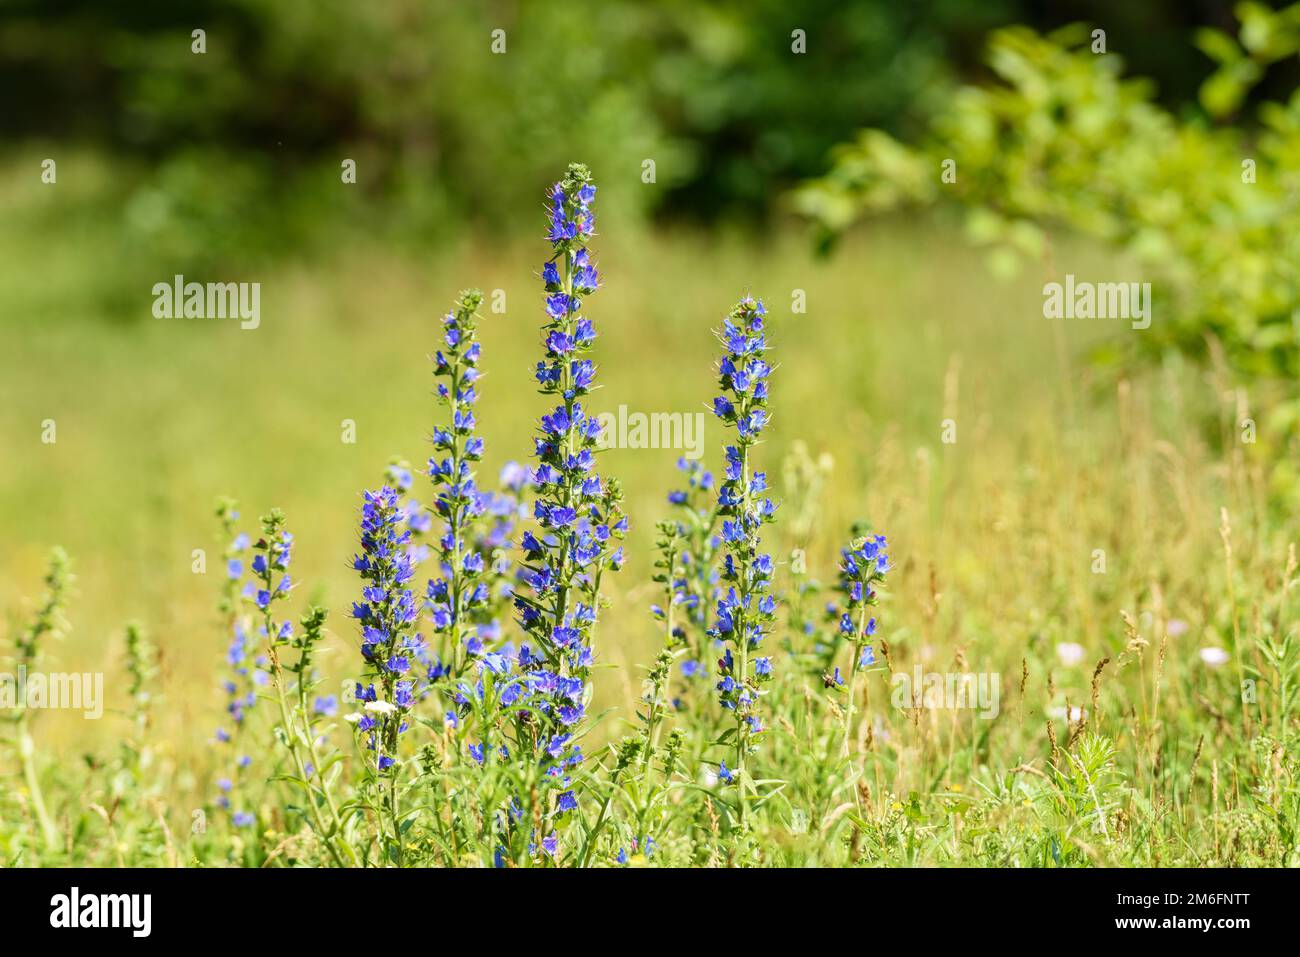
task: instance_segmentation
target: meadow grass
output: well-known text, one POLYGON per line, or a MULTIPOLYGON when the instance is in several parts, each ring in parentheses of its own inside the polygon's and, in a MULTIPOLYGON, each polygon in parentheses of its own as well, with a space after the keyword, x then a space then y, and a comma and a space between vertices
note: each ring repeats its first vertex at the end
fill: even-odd
MULTIPOLYGON (((818 260, 798 229, 707 236, 669 229, 646 234, 609 217, 601 225, 597 409, 696 412, 713 395, 712 330, 740 294, 764 295, 773 319, 773 423, 757 450, 784 505, 774 541, 778 594, 792 595, 787 557, 802 548, 812 577, 829 583, 853 521, 888 532, 894 567, 878 617, 889 654, 868 674, 851 735, 862 778, 830 759, 837 708, 814 673, 790 668, 754 773, 784 780, 760 816, 756 862, 782 864, 1297 864, 1295 651, 1280 647, 1295 618, 1294 529, 1270 512, 1260 464, 1236 438, 1243 395, 1217 373, 1174 360, 1132 379, 1094 370, 1083 358, 1088 346, 1137 334, 1121 323, 1053 323, 1041 318, 1041 276, 996 282, 944 220, 888 221, 854 233, 831 260, 818 260), (999 675, 998 714, 893 706, 887 670, 908 674, 920 670, 999 675), (1213 668, 1199 650, 1225 648, 1229 662, 1213 668), (806 293, 807 314, 790 315, 793 290, 806 293), (1067 664, 1059 645, 1081 645, 1079 660, 1067 664), (956 442, 943 443, 944 419, 956 424, 956 442)), ((422 464, 435 414, 429 365, 439 318, 462 285, 505 291, 505 314, 484 310, 481 421, 489 436, 484 475, 529 456, 535 418, 549 406, 530 380, 540 322, 539 243, 531 236, 418 252, 358 240, 332 254, 212 278, 262 281, 262 326, 151 318, 149 283, 104 309, 94 293, 132 253, 113 244, 112 220, 60 235, 28 194, 6 189, 3 209, 21 226, 0 236, 3 355, 0 599, 16 632, 32 614, 50 547, 66 547, 77 571, 66 638, 46 650, 51 667, 106 672, 110 711, 98 723, 59 713, 35 715, 36 763, 59 841, 44 850, 15 757, 0 800, 0 855, 8 862, 173 863, 246 861, 247 837, 191 834, 193 812, 209 807, 221 769, 211 746, 227 635, 214 609, 221 574, 213 504, 226 493, 242 501, 246 520, 279 505, 295 532, 297 595, 332 608, 319 665, 328 692, 360 673, 354 625, 343 616, 358 587, 350 567, 360 489, 377 487, 391 455, 422 464), (147 733, 134 726, 123 623, 138 620, 161 653, 147 733), (41 444, 42 420, 57 421, 57 443, 41 444), (207 549, 207 575, 191 570, 196 548, 207 549), (340 441, 342 420, 356 422, 356 444, 340 441)), ((633 530, 597 643, 596 708, 609 708, 592 741, 616 741, 634 721, 644 673, 663 641, 649 613, 655 522, 665 516, 679 450, 609 449, 599 467, 622 480, 633 530)), ((724 842, 710 841, 707 801, 692 832, 656 837, 668 863, 735 863, 724 842)), ((292 863, 291 827, 272 809, 258 861, 292 863)), ((1096 263, 1095 251, 1062 242, 1055 262, 1096 263)), ((724 435, 709 415, 705 460, 717 468, 724 435)), ((783 607, 774 638, 802 650, 783 607)))

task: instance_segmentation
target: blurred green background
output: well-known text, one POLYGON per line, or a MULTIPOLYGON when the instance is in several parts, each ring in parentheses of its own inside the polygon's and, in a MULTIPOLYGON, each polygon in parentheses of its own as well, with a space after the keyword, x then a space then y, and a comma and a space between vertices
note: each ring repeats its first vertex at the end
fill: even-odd
MULTIPOLYGON (((394 0, 387 3, 141 0, 109 6, 87 0, 6 0, 0 7, 0 113, 5 145, 84 150, 108 164, 84 213, 107 215, 132 248, 210 263, 250 262, 268 254, 325 250, 363 234, 425 243, 450 241, 467 229, 513 234, 543 185, 577 155, 603 174, 605 211, 714 227, 724 220, 759 225, 781 209, 786 187, 826 171, 828 149, 865 126, 904 136, 917 133, 951 92, 952 81, 982 75, 986 33, 997 26, 1024 22, 1043 32, 1080 19, 1101 25, 1134 74, 1153 78, 1165 103, 1192 101, 1211 63, 1189 40, 1198 26, 1229 28, 1235 22, 1229 2, 1066 2, 931 0, 927 2, 677 2, 465 3, 394 0), (358 162, 358 189, 337 190, 341 159, 358 162), (641 163, 656 161, 656 189, 641 188, 641 163), (191 52, 193 29, 206 30, 206 53, 191 52), (792 53, 795 31, 803 31, 806 53, 792 53), (504 52, 492 52, 496 30, 503 31, 504 52)), ((1293 87, 1296 72, 1289 64, 1275 71, 1254 96, 1293 87)))
MULTIPOLYGON (((772 303, 780 372, 773 392, 777 426, 766 454, 773 473, 796 438, 837 459, 823 522, 812 533, 824 573, 849 520, 912 522, 914 552, 980 578, 987 558, 947 524, 962 490, 1021 473, 1023 454, 1074 430, 1111 430, 1113 384, 1084 360, 1088 350, 1125 336, 1125 326, 1044 324, 1040 269, 995 282, 952 211, 897 212, 856 227, 827 258, 790 191, 832 169, 835 147, 870 126, 907 141, 924 137, 963 83, 987 83, 986 34, 1010 22, 1051 30, 1079 19, 1104 25, 1128 72, 1153 78, 1152 103, 1192 123, 1206 117, 1197 97, 1215 63, 1191 42, 1197 27, 1237 29, 1231 3, 1181 2, 775 2, 362 3, 0 1, 0 496, 0 605, 17 610, 34 590, 49 546, 66 545, 81 577, 66 660, 111 669, 124 619, 141 618, 162 644, 173 707, 210 715, 224 637, 216 626, 215 498, 228 493, 243 502, 245 523, 280 504, 299 538, 300 587, 334 607, 338 674, 354 667, 344 609, 356 585, 346 567, 360 488, 376 485, 391 454, 422 463, 435 410, 427 361, 439 317, 463 285, 505 291, 506 311, 486 318, 483 421, 489 472, 528 453, 533 419, 544 407, 529 378, 541 312, 536 273, 546 255, 542 191, 572 160, 590 164, 599 184, 597 252, 607 286, 588 303, 601 333, 602 408, 694 411, 711 395, 712 325, 743 292, 772 303), (152 318, 152 285, 180 273, 195 281, 260 281, 262 326, 152 318), (939 421, 964 407, 975 444, 940 448, 939 421), (917 463, 926 480, 872 488, 888 453, 896 480, 917 463), (209 575, 191 573, 192 549, 208 549, 209 575), (357 422, 357 444, 340 442, 341 420, 357 422), (57 443, 40 442, 43 420, 56 420, 57 443), (343 160, 356 160, 356 184, 340 181, 343 160), (57 161, 57 182, 42 183, 43 160, 57 161), (961 469, 962 456, 980 456, 980 477, 961 469), (192 53, 192 30, 205 30, 206 53, 192 53), (792 31, 805 31, 806 53, 792 52, 792 31), (504 30, 505 53, 493 53, 493 30, 504 30), (808 312, 790 315, 799 290, 808 312)), ((604 471, 625 479, 635 524, 607 661, 635 661, 653 639, 644 619, 652 529, 674 480, 673 450, 611 450, 604 471)), ((1128 249, 1061 236, 1053 248, 1056 274, 1127 262, 1128 249)), ((1294 88, 1294 57, 1253 81, 1224 123, 1294 88)), ((711 457, 723 437, 709 427, 711 457)))

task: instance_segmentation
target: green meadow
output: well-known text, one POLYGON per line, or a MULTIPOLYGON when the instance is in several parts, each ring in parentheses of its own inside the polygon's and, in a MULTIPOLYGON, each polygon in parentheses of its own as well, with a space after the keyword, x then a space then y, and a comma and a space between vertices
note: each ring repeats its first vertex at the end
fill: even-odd
MULTIPOLYGON (((598 325, 596 411, 704 413, 716 389, 714 328, 740 295, 762 296, 770 309, 773 423, 754 453, 783 505, 771 534, 779 596, 792 597, 791 556, 799 550, 811 577, 829 584, 854 521, 888 534, 894 569, 876 615, 890 660, 868 673, 853 727, 856 771, 814 759, 826 749, 822 681, 790 665, 755 760, 763 774, 786 781, 757 826, 763 863, 1295 865, 1300 801, 1284 742, 1295 719, 1296 655, 1286 636, 1296 608, 1294 528, 1268 509, 1265 466, 1235 434, 1244 396, 1214 368, 1173 358, 1130 374, 1089 362, 1092 350, 1144 334, 1117 320, 1045 320, 1042 283, 1068 270, 1080 275, 1123 264, 1087 244, 1059 236, 1046 262, 999 279, 943 213, 878 219, 851 232, 830 257, 818 255, 806 226, 791 220, 761 230, 651 226, 609 212, 593 245, 604 285, 588 306, 598 325), (897 703, 890 675, 923 673, 996 675, 994 713, 897 703)), ((40 846, 28 787, 7 756, 0 808, 0 853, 7 863, 247 863, 250 842, 274 849, 295 827, 268 788, 257 837, 189 833, 192 812, 210 807, 222 769, 213 749, 228 635, 216 607, 224 572, 214 506, 221 495, 239 500, 244 528, 277 505, 296 536, 294 608, 313 602, 331 609, 318 666, 327 692, 361 675, 357 631, 345 613, 361 587, 351 569, 361 489, 378 487, 390 458, 424 463, 436 417, 430 361, 442 317, 463 286, 484 288, 479 422, 488 438, 482 477, 530 456, 535 419, 549 407, 530 376, 540 351, 542 226, 396 245, 342 229, 340 241, 191 279, 260 282, 261 322, 153 317, 151 287, 174 276, 168 257, 120 242, 121 210, 86 202, 114 173, 86 157, 62 164, 57 191, 38 183, 38 151, 7 160, 0 178, 0 449, 0 599, 16 635, 33 613, 51 547, 67 549, 75 574, 62 635, 43 650, 49 669, 104 673, 108 711, 96 722, 65 711, 34 715, 35 767, 59 841, 40 846), (123 632, 137 621, 159 653, 147 732, 134 723, 123 632), (138 749, 130 774, 112 772, 124 739, 138 749)), ((615 448, 600 453, 601 472, 622 480, 632 529, 596 644, 594 751, 633 728, 645 673, 663 639, 652 617, 655 523, 666 517, 679 449, 615 448)), ((706 413, 704 463, 718 469, 725 435, 706 413)), ((774 636, 782 645, 804 641, 782 610, 774 636)), ((361 760, 342 730, 333 731, 347 768, 361 760)), ((669 862, 693 859, 666 836, 669 862)), ((418 474, 414 494, 433 494, 418 474)))

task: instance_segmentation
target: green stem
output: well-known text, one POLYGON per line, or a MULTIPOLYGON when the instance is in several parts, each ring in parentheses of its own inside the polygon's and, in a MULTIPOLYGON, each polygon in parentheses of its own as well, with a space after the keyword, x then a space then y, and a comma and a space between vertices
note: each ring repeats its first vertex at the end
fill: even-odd
POLYGON ((25 712, 19 725, 19 746, 24 776, 33 810, 40 828, 47 852, 53 853, 58 850, 58 835, 53 823, 49 816, 43 797, 34 760, 35 746, 27 727, 27 720, 25 712))
MULTIPOLYGON (((319 780, 319 788, 325 799, 333 824, 333 833, 339 835, 343 834, 344 826, 336 802, 325 778, 316 738, 307 715, 307 693, 303 672, 299 672, 298 688, 299 711, 304 717, 309 755, 319 780)), ((355 864, 355 857, 349 845, 345 841, 343 845, 348 851, 350 856, 355 864)))
MULTIPOLYGON (((745 541, 739 563, 739 571, 741 586, 734 628, 739 659, 739 676, 740 694, 744 694, 747 688, 748 674, 749 642, 747 632, 746 600, 749 595, 750 586, 749 581, 754 548, 752 541, 745 541)), ((748 726, 740 707, 737 707, 737 758, 738 798, 740 825, 742 832, 748 829, 748 813, 747 798, 748 776, 746 766, 748 746, 748 726)), ((742 532, 751 507, 749 464, 749 445, 742 440, 740 445, 741 465, 741 500, 738 514, 742 532)), ((749 401, 747 396, 741 403, 741 418, 748 414, 749 401)))
MULTIPOLYGON (((268 638, 268 655, 272 664, 273 678, 287 745, 296 768, 308 792, 310 812, 317 831, 321 835, 331 856, 339 867, 346 867, 334 843, 332 829, 327 827, 321 816, 319 806, 315 799, 302 756, 297 744, 297 728, 291 718, 284 686, 283 671, 274 642, 269 602, 265 619, 268 638)), ((313 770, 318 770, 314 765, 313 770)))
POLYGON ((856 695, 857 678, 861 653, 862 637, 866 621, 867 607, 864 603, 857 623, 855 636, 852 646, 852 659, 850 663, 850 675, 844 725, 843 757, 847 759, 850 755, 850 740, 851 736, 853 707, 856 695))
POLYGON ((611 803, 614 791, 618 785, 619 778, 616 774, 611 781, 609 791, 606 795, 596 822, 588 836, 581 863, 582 868, 586 868, 589 864, 591 857, 596 845, 596 840, 604 824, 609 807, 611 803))

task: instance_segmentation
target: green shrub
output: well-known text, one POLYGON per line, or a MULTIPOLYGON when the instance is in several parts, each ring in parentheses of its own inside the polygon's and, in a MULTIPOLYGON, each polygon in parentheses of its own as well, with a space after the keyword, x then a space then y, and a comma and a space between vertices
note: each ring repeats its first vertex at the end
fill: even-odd
POLYGON ((953 89, 920 142, 906 145, 875 129, 834 150, 831 172, 797 191, 796 204, 819 223, 826 243, 860 216, 903 207, 954 203, 963 208, 969 237, 989 248, 992 267, 1011 272, 1027 259, 1051 260, 1050 233, 1059 227, 1097 238, 1132 258, 1153 288, 1156 319, 1148 330, 1132 337, 1129 358, 1155 359, 1170 350, 1220 363, 1236 387, 1250 386, 1268 411, 1257 432, 1261 450, 1278 460, 1274 473, 1276 491, 1295 493, 1296 467, 1281 453, 1300 435, 1300 398, 1295 387, 1300 368, 1300 209, 1295 198, 1300 181, 1293 159, 1300 151, 1300 94, 1258 106, 1257 125, 1227 122, 1269 64, 1300 51, 1300 4, 1277 12, 1249 3, 1239 5, 1240 39, 1206 29, 1195 40, 1219 65, 1201 87, 1201 106, 1173 112, 1155 103, 1152 83, 1122 76, 1122 60, 1114 53, 1096 53, 1094 35, 1077 25, 1044 37, 1021 26, 997 31, 991 38, 988 60, 995 82, 953 89), (944 162, 955 161, 955 181, 943 181, 944 162))

